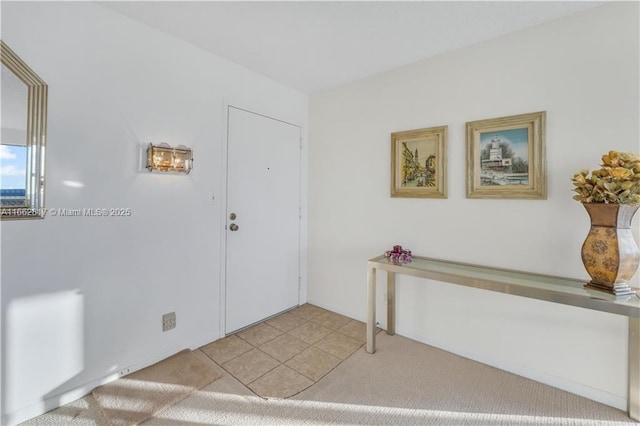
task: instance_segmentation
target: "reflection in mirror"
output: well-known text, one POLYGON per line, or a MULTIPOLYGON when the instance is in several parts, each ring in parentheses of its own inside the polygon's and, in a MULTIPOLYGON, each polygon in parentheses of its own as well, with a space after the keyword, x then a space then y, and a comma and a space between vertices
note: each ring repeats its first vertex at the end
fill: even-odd
POLYGON ((1 89, 0 178, 0 218, 7 219, 40 218, 44 217, 44 161, 46 134, 47 86, 23 61, 0 40, 1 76, 1 89))
POLYGON ((1 68, 2 107, 1 111, 0 166, 1 173, 0 188, 0 202, 2 206, 23 207, 25 203, 25 197, 27 185, 26 180, 26 169, 27 161, 26 157, 27 129, 27 101, 28 93, 27 86, 23 83, 3 64, 1 68))

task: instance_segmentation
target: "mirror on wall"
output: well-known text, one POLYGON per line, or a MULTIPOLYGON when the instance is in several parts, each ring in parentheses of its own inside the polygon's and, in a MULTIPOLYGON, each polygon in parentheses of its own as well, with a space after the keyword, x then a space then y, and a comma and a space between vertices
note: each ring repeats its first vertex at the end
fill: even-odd
POLYGON ((0 101, 1 105, 0 162, 0 219, 14 219, 43 218, 45 214, 44 203, 45 150, 47 115, 47 84, 0 39, 1 79, 0 101))

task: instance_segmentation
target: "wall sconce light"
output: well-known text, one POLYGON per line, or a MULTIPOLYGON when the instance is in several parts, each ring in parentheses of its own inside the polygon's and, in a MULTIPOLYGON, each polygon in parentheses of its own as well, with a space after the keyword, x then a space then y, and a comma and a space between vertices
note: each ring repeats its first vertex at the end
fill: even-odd
POLYGON ((191 171, 193 163, 192 150, 184 145, 180 145, 176 147, 172 147, 166 143, 161 143, 157 145, 150 143, 147 149, 147 163, 146 167, 150 173, 153 169, 164 172, 175 172, 188 174, 191 171))

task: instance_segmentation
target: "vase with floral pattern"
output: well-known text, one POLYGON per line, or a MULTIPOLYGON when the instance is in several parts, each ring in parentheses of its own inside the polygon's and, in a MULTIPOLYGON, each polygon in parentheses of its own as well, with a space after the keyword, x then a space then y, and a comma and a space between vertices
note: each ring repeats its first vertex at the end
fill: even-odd
POLYGON ((628 281, 633 277, 640 263, 640 253, 631 230, 631 222, 634 215, 640 206, 635 206, 623 204, 595 203, 583 203, 591 219, 591 227, 586 239, 583 244, 581 252, 583 264, 592 279, 587 286, 619 295, 635 294, 635 290, 628 285, 628 281))

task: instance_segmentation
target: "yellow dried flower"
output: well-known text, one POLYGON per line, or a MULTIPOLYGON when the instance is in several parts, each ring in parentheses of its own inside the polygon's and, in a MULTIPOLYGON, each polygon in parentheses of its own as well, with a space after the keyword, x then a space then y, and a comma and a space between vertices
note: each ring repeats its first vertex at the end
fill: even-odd
POLYGON ((574 183, 581 184, 586 184, 586 182, 585 175, 583 175, 579 173, 579 174, 574 175, 573 179, 574 181, 574 183))
POLYGON ((609 151, 609 153, 602 156, 603 164, 607 166, 616 167, 620 165, 621 161, 619 153, 616 151, 609 151))
POLYGON ((631 172, 630 170, 623 167, 618 167, 611 169, 609 172, 612 177, 619 180, 622 179, 626 179, 631 176, 631 172))

